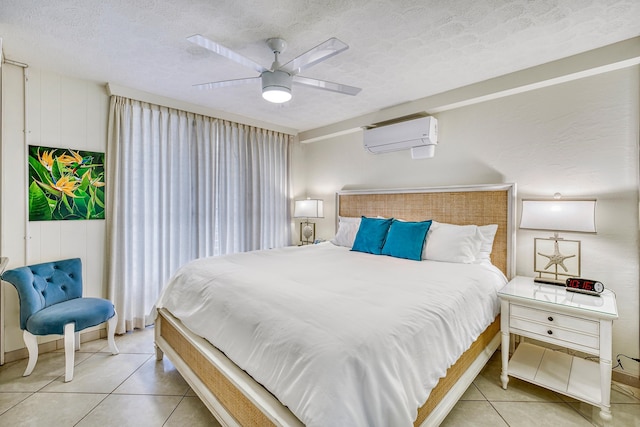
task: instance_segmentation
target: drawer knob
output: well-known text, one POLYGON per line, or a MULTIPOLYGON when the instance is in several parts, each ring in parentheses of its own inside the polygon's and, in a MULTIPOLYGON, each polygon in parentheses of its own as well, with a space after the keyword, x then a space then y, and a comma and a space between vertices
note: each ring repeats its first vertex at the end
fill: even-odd
POLYGON ((553 321, 554 320, 552 316, 549 316, 548 319, 549 321, 553 321))
POLYGON ((550 335, 552 335, 553 331, 552 330, 548 330, 547 333, 550 335))

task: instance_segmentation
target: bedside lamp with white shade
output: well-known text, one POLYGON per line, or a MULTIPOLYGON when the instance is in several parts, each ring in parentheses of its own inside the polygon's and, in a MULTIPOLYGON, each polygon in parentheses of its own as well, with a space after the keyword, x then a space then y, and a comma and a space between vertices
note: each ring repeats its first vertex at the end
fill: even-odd
POLYGON ((324 218, 323 205, 323 200, 307 198, 308 199, 295 201, 294 214, 294 218, 305 218, 305 221, 302 221, 300 225, 300 240, 303 245, 313 243, 315 238, 315 224, 309 221, 310 218, 324 218))
POLYGON ((534 271, 539 274, 534 280, 538 282, 560 285, 564 286, 567 278, 572 277, 579 277, 581 273, 580 258, 580 240, 566 240, 558 236, 560 231, 587 233, 596 233, 595 216, 596 199, 562 199, 559 193, 555 193, 554 199, 540 200, 523 200, 520 229, 545 230, 555 232, 551 238, 534 238, 534 271))

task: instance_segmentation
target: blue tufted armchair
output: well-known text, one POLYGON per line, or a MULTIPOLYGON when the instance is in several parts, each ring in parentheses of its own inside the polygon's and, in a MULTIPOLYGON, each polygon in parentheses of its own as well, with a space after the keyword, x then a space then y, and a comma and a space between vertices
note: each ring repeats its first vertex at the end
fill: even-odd
POLYGON ((71 381, 73 377, 75 350, 80 348, 79 331, 108 321, 107 331, 109 348, 112 354, 119 353, 114 340, 115 327, 117 320, 117 314, 112 303, 104 298, 82 298, 82 266, 79 258, 44 263, 8 270, 2 274, 2 279, 14 285, 18 292, 20 303, 20 326, 23 331, 23 337, 30 357, 24 376, 31 374, 36 364, 38 356, 38 345, 36 336, 53 334, 64 335, 65 359, 65 382, 71 381))

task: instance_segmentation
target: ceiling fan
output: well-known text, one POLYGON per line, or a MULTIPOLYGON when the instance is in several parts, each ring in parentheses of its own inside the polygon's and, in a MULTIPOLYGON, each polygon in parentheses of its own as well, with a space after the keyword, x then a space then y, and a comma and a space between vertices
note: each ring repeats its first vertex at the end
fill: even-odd
POLYGON ((316 88, 354 96, 360 92, 360 88, 327 81, 300 76, 300 72, 348 49, 348 45, 336 38, 331 38, 297 57, 282 66, 278 59, 279 54, 285 51, 287 45, 286 41, 280 38, 271 38, 267 40, 267 44, 274 54, 275 59, 270 68, 266 68, 247 58, 201 35, 197 34, 186 39, 191 42, 258 72, 260 76, 213 82, 194 85, 194 87, 207 89, 233 86, 261 81, 262 87, 262 95, 265 100, 275 103, 282 103, 291 100, 291 88, 292 82, 316 88))

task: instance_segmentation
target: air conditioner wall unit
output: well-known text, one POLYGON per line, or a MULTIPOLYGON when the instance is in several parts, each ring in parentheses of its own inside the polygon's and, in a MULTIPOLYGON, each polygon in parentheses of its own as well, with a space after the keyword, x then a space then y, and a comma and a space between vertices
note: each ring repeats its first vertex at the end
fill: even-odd
POLYGON ((422 157, 433 157, 433 149, 437 143, 437 121, 434 117, 428 116, 383 126, 367 129, 364 130, 364 148, 371 153, 377 154, 401 150, 413 149, 417 147, 425 147, 430 146, 429 148, 413 150, 411 152, 422 153, 422 157))

